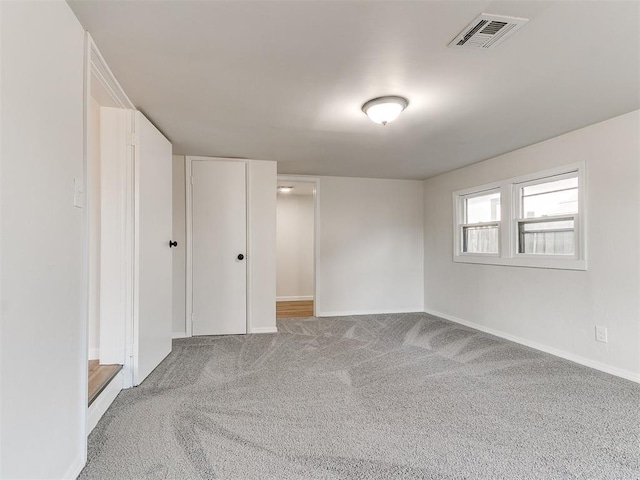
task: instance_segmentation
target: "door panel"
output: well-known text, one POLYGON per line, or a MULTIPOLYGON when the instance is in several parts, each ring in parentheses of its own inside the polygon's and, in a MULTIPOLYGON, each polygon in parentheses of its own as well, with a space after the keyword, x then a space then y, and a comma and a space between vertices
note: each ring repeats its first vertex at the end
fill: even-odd
POLYGON ((246 257, 246 163, 237 161, 209 161, 201 160, 192 162, 192 225, 193 335, 246 334, 246 258, 239 259, 239 255, 246 257))
POLYGON ((100 364, 126 364, 126 323, 130 318, 130 313, 127 309, 128 298, 124 280, 130 272, 131 266, 124 261, 132 246, 126 243, 128 225, 124 218, 123 212, 127 211, 127 193, 130 188, 128 178, 131 174, 128 169, 133 157, 131 147, 126 144, 130 127, 132 111, 120 108, 100 107, 100 128, 99 137, 91 140, 99 144, 100 152, 99 219, 100 225, 97 230, 99 241, 96 248, 100 251, 99 269, 99 297, 95 300, 99 305, 99 326, 98 333, 100 345, 100 364))
POLYGON ((135 112, 135 130, 138 136, 138 144, 136 148, 136 219, 137 297, 136 320, 134 320, 134 342, 138 348, 134 367, 134 385, 141 383, 156 366, 171 352, 172 338, 172 252, 168 245, 172 235, 172 145, 140 112, 135 112))

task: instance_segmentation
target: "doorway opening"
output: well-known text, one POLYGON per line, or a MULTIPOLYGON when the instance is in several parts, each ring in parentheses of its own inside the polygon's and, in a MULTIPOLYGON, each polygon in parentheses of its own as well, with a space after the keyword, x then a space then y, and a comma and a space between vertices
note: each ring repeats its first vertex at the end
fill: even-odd
POLYGON ((88 250, 87 306, 88 322, 87 334, 88 350, 87 404, 89 408, 124 367, 124 337, 110 334, 114 329, 119 330, 119 325, 114 326, 109 322, 107 313, 109 298, 104 298, 104 291, 112 266, 104 265, 109 256, 105 247, 114 239, 110 232, 108 202, 112 201, 105 182, 116 161, 117 146, 109 133, 113 128, 113 116, 108 114, 109 109, 125 112, 124 106, 115 100, 106 87, 104 79, 93 69, 90 74, 90 79, 87 102, 87 142, 86 195, 88 250))
POLYGON ((276 310, 276 319, 311 317, 315 315, 316 295, 316 252, 317 180, 298 177, 278 176, 276 241, 277 245, 276 310))
POLYGON ((133 197, 130 192, 133 184, 133 148, 128 140, 133 117, 134 107, 111 72, 88 32, 86 36, 85 102, 84 176, 80 191, 80 204, 84 209, 84 283, 83 308, 86 315, 85 336, 87 357, 83 359, 83 402, 86 407, 85 432, 87 436, 123 387, 131 387, 131 357, 127 355, 127 345, 132 337, 127 327, 131 321, 133 273, 132 221, 133 197))

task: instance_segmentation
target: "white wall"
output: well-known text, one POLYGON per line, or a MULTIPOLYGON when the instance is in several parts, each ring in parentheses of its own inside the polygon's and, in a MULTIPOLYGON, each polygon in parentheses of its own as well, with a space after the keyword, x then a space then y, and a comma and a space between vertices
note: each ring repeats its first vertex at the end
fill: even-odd
POLYGON ((276 331, 275 307, 276 289, 276 204, 277 182, 277 163, 270 161, 248 161, 249 218, 249 254, 248 258, 250 271, 249 297, 250 301, 249 307, 250 319, 248 331, 254 333, 276 331))
POLYGON ((640 214, 640 149, 638 138, 640 113, 636 111, 497 157, 425 181, 425 307, 427 311, 473 323, 478 326, 626 377, 640 380, 640 214), (586 161, 587 245, 588 272, 452 263, 452 191, 567 164, 586 161), (608 327, 609 343, 595 342, 595 324, 608 327))
POLYGON ((278 300, 312 299, 314 294, 314 195, 280 194, 277 197, 277 269, 276 292, 278 300))
POLYGON ((417 181, 330 177, 321 177, 319 198, 320 214, 319 265, 317 265, 316 312, 318 316, 423 311, 424 276, 423 271, 423 182, 417 181))
POLYGON ((89 220, 89 280, 88 303, 88 329, 89 359, 99 359, 100 336, 99 338, 100 320, 100 213, 101 208, 100 195, 100 106, 94 98, 89 98, 88 137, 89 135, 87 162, 87 208, 89 220))
POLYGON ((0 279, 1 288, 0 391, 0 479, 41 479, 68 478, 78 473, 84 462, 87 351, 85 346, 87 333, 82 301, 83 210, 73 207, 73 178, 83 178, 83 81, 84 31, 64 1, 43 2, 2 2, 0 30, 2 76, 0 94, 2 100, 1 117, 1 234, 0 279))
MULTIPOLYGON (((317 313, 321 316, 419 311, 424 309, 423 214, 423 182, 417 181, 330 177, 320 177, 320 262, 317 275, 317 313)), ((249 310, 251 319, 250 332, 271 331, 275 328, 276 268, 276 162, 250 161, 249 166, 249 212, 251 235, 249 239, 250 247, 252 281, 249 287, 252 300, 249 310)), ((183 195, 182 190, 176 189, 173 196, 183 195)), ((182 288, 181 282, 176 282, 173 288, 182 288)), ((186 326, 179 330, 173 332, 186 332, 186 326)), ((181 211, 174 208, 176 216, 181 211)))
POLYGON ((185 332, 185 284, 186 278, 185 255, 186 238, 185 221, 185 157, 173 155, 173 160, 173 234, 172 239, 178 243, 177 247, 172 248, 172 272, 173 290, 172 309, 173 325, 172 330, 175 336, 182 336, 185 332))

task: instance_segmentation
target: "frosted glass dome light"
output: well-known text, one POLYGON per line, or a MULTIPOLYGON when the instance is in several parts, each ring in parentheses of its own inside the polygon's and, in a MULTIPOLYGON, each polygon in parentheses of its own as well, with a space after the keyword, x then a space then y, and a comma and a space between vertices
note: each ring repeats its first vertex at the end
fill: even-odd
POLYGON ((408 101, 406 98, 398 96, 385 96, 372 99, 367 102, 362 106, 362 110, 373 122, 384 125, 396 119, 400 114, 408 105, 408 101))

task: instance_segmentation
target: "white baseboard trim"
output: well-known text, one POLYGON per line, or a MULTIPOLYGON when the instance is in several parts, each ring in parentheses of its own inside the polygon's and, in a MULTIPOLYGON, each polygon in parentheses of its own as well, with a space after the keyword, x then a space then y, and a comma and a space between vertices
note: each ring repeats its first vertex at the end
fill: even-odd
POLYGON ((123 382, 123 371, 121 370, 111 381, 94 402, 89 406, 87 414, 87 437, 95 427, 108 408, 113 402, 118 394, 122 390, 123 382))
POLYGON ((91 360, 99 360, 100 358, 100 349, 98 348, 92 348, 94 349, 89 349, 88 355, 88 359, 91 360))
POLYGON ((67 471, 62 478, 65 480, 76 480, 80 474, 86 463, 85 455, 81 454, 75 459, 67 471))
POLYGON ((616 376, 638 383, 640 383, 640 375, 631 371, 615 367, 555 348, 497 330, 483 325, 430 309, 425 309, 425 313, 435 316, 502 338, 567 360, 616 376))
POLYGON ((175 339, 183 338, 187 338, 187 336, 186 332, 173 332, 172 334, 172 338, 175 339))
POLYGON ((314 300, 314 296, 312 295, 310 296, 286 296, 276 297, 276 301, 305 301, 314 300))
POLYGON ((257 327, 251 328, 250 332, 248 332, 252 334, 273 333, 278 333, 277 328, 278 327, 275 326, 271 327, 257 327))
POLYGON ((415 307, 413 308, 407 308, 388 310, 362 310, 340 311, 334 311, 324 312, 316 311, 316 317, 335 317, 346 316, 369 315, 386 314, 409 313, 421 313, 424 311, 423 307, 415 307))

